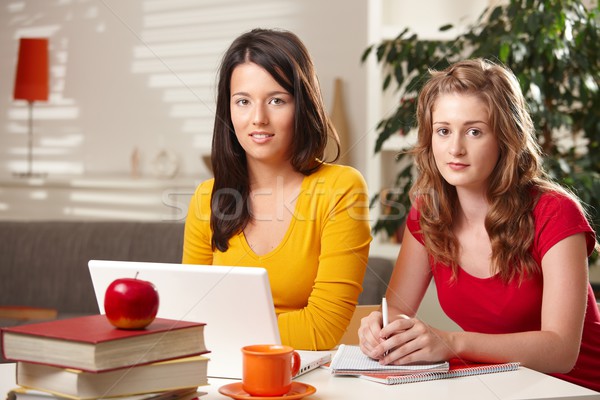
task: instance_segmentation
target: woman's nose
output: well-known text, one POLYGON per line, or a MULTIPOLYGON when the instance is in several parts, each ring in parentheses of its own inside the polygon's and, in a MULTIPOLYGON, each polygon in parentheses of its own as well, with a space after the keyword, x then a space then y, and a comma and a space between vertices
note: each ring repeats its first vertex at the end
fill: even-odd
POLYGON ((268 122, 267 112, 266 111, 265 106, 261 105, 257 105, 254 110, 253 121, 253 125, 266 125, 268 122))
POLYGON ((450 143, 449 152, 452 156, 459 156, 464 155, 465 151, 465 149, 463 141, 464 138, 460 135, 453 135, 453 136, 450 143))

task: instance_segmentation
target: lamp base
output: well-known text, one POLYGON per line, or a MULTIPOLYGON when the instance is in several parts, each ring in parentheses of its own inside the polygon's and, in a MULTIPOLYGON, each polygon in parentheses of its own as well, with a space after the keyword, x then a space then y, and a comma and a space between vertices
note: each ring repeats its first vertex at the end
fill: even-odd
POLYGON ((13 176, 19 178, 27 179, 30 178, 45 178, 49 175, 45 172, 13 172, 13 176))

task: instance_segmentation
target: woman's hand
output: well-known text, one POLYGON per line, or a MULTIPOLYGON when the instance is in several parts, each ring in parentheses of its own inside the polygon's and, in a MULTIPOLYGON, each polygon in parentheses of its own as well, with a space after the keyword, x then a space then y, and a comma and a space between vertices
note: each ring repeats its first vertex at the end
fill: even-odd
POLYGON ((375 311, 361 319, 361 324, 358 331, 359 343, 361 349, 363 353, 373 358, 379 359, 379 357, 373 357, 373 354, 379 354, 379 352, 375 350, 383 341, 380 334, 382 327, 382 313, 379 311, 375 311))
POLYGON ((376 325, 381 327, 381 314, 377 315, 372 314, 361 321, 361 327, 359 331, 361 350, 370 357, 380 360, 381 364, 393 364, 398 365, 417 362, 434 362, 442 360, 448 360, 456 355, 450 345, 450 333, 433 328, 416 318, 397 318, 383 328, 376 329, 376 325))

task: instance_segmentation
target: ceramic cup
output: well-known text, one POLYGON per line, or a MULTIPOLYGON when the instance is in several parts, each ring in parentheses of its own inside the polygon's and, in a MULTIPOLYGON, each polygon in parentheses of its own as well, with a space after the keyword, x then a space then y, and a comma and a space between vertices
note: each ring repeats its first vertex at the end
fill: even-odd
POLYGON ((298 373, 301 362, 299 354, 293 348, 289 346, 269 344, 263 344, 259 345, 250 345, 242 348, 243 358, 243 372, 242 387, 245 392, 253 396, 282 396, 290 391, 292 383, 292 377, 298 373))

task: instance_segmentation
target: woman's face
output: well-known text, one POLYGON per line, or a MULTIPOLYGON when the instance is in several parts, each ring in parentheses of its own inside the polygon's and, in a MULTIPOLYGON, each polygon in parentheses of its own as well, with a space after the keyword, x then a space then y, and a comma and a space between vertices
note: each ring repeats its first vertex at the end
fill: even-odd
POLYGON ((237 66, 233 71, 231 78, 230 109, 232 122, 238 141, 246 153, 248 163, 259 162, 273 164, 278 164, 289 161, 291 154, 291 146, 294 133, 295 101, 294 97, 280 85, 276 81, 266 70, 254 63, 249 62, 237 66))
POLYGON ((487 191, 489 178, 497 163, 499 156, 499 148, 496 136, 489 125, 489 113, 486 105, 478 96, 452 93, 440 95, 434 104, 432 112, 432 149, 437 167, 445 180, 459 190, 463 189, 481 191, 487 191))

